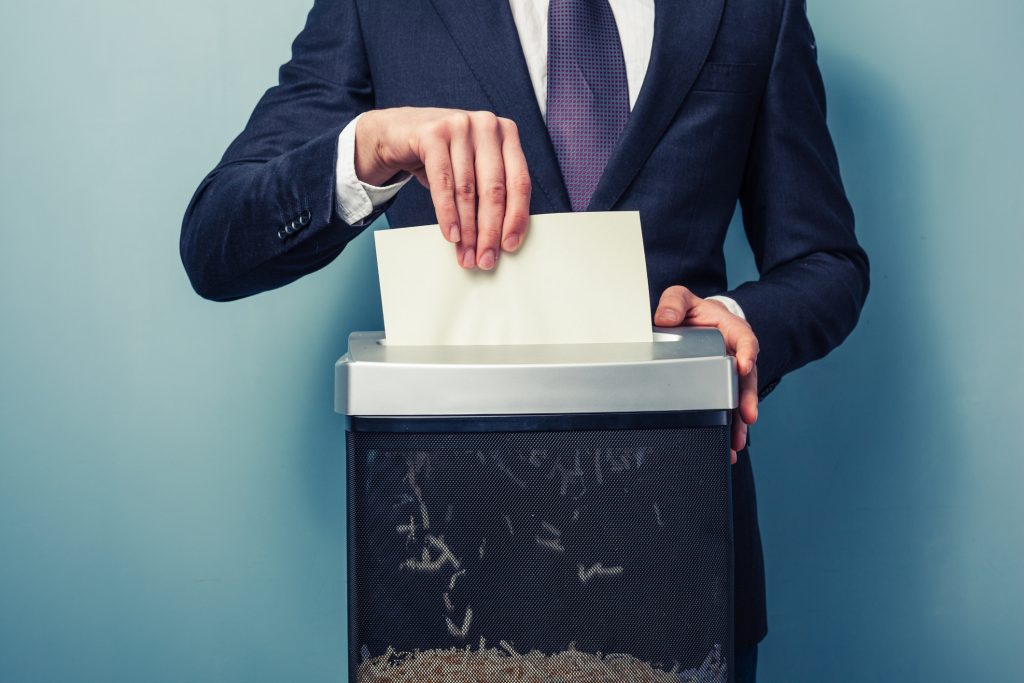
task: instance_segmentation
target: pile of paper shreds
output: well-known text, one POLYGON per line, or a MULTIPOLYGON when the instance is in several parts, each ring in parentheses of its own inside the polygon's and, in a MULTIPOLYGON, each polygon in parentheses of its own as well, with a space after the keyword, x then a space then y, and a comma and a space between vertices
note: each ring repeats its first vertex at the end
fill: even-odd
POLYGON ((440 649, 410 652, 397 652, 390 648, 382 655, 365 659, 359 666, 357 683, 701 683, 725 680, 724 667, 714 666, 714 673, 706 668, 710 661, 698 670, 679 671, 677 666, 669 670, 661 669, 627 654, 606 654, 581 652, 570 646, 569 650, 549 655, 535 650, 521 654, 505 641, 501 641, 498 648, 488 648, 483 641, 478 649, 440 649))

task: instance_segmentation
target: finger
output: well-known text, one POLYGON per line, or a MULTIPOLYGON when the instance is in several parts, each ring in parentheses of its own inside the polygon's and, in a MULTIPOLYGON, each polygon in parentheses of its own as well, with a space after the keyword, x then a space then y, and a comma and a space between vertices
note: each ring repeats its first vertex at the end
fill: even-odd
POLYGON ((748 376, 756 367, 756 361, 759 354, 759 343, 749 326, 737 324, 730 329, 732 338, 730 342, 737 360, 738 371, 741 376, 748 376))
POLYGON ((449 124, 451 132, 450 150, 455 188, 455 199, 459 219, 457 223, 441 228, 452 243, 465 242, 460 252, 465 252, 465 244, 475 244, 476 224, 476 185, 474 157, 470 136, 469 116, 461 112, 452 116, 449 124))
POLYGON ((735 356, 740 389, 740 414, 745 424, 752 424, 757 421, 758 409, 756 361, 759 354, 759 343, 748 323, 732 314, 723 306, 715 302, 695 298, 688 312, 687 324, 702 326, 716 326, 722 334, 730 354, 735 356))
POLYGON ((759 412, 758 395, 757 389, 758 385, 757 371, 756 366, 746 376, 741 376, 739 381, 740 389, 740 397, 739 412, 743 422, 747 425, 753 424, 757 421, 759 412))
POLYGON ((746 447, 748 432, 748 426, 738 413, 737 410, 733 420, 731 435, 731 448, 735 451, 739 451, 746 447))
POLYGON ((674 286, 665 290, 661 297, 654 318, 655 325, 672 327, 680 325, 685 318, 693 302, 693 295, 688 289, 682 286, 674 286))
POLYGON ((730 449, 730 463, 731 465, 735 465, 737 463, 738 457, 737 451, 730 449))
POLYGON ((505 251, 514 252, 522 242, 528 227, 530 199, 532 187, 526 159, 522 149, 516 124, 509 119, 499 119, 502 139, 502 155, 504 162, 507 194, 501 240, 502 247, 505 251))
POLYGON ((716 326, 722 334, 730 354, 735 356, 740 389, 740 415, 745 423, 752 424, 757 421, 758 409, 756 362, 759 354, 759 343, 749 324, 733 315, 721 305, 705 300, 698 300, 690 310, 687 324, 716 326))
POLYGON ((441 135, 434 134, 427 136, 420 146, 423 152, 424 171, 439 226, 446 226, 457 225, 459 220, 458 210, 454 196, 454 177, 448 143, 441 135))
POLYGON ((419 169, 411 171, 412 174, 423 187, 429 190, 430 185, 424 168, 420 167, 419 169))
POLYGON ((718 302, 700 299, 689 309, 687 324, 699 326, 714 326, 719 329, 730 351, 737 358, 737 369, 741 377, 745 376, 755 367, 759 349, 759 343, 750 326, 742 319, 735 316, 718 302))
POLYGON ((488 112, 478 112, 471 115, 472 136, 475 150, 475 163, 477 182, 477 234, 476 255, 477 265, 482 269, 490 271, 496 264, 504 219, 506 200, 506 182, 500 128, 496 117, 488 112))

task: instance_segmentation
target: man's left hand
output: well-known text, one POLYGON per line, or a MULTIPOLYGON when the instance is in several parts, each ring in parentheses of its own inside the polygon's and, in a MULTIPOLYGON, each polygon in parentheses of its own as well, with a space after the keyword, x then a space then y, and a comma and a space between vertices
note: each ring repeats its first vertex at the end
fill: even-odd
POLYGON ((737 452, 746 446, 748 427, 756 421, 758 413, 757 376, 756 362, 759 351, 758 341, 749 324, 743 319, 734 315, 719 301, 702 299, 683 286, 674 286, 667 289, 662 295, 654 317, 655 325, 664 327, 687 326, 716 327, 722 334, 729 354, 735 356, 739 377, 740 401, 733 420, 731 451, 731 462, 736 463, 737 452))

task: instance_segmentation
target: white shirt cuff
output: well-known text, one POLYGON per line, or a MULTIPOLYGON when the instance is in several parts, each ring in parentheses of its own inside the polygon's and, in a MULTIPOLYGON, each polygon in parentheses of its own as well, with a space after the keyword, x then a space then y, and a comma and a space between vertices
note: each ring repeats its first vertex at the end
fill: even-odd
POLYGON ((356 127, 360 114, 344 127, 338 138, 338 149, 336 171, 336 209, 339 216, 349 225, 358 225, 368 217, 377 209, 392 199, 403 186, 412 178, 408 175, 395 183, 382 187, 367 184, 358 179, 355 169, 355 141, 356 127))
POLYGON ((744 320, 746 320, 743 310, 735 300, 726 296, 717 295, 715 296, 707 297, 708 300, 715 300, 722 304, 734 315, 744 320))

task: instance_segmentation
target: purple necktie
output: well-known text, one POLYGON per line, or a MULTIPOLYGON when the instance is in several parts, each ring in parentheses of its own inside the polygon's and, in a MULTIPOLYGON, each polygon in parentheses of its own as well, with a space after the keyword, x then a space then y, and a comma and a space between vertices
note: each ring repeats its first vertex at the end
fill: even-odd
POLYGON ((620 38, 608 0, 550 0, 548 19, 548 73, 546 122, 573 210, 581 211, 586 209, 629 116, 628 85, 620 38))

